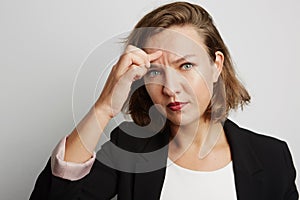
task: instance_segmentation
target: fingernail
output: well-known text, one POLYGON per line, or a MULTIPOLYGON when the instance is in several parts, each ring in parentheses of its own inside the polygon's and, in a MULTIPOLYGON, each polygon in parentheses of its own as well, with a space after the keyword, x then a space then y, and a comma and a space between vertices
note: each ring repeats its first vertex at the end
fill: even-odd
POLYGON ((147 68, 150 68, 151 65, 150 62, 147 62, 146 65, 147 68))

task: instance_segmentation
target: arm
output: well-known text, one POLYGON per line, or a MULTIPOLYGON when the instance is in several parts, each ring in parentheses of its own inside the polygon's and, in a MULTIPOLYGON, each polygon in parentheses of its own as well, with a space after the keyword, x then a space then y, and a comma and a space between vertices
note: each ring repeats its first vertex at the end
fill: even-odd
MULTIPOLYGON (((39 176, 35 184, 34 189, 30 197, 30 200, 39 200, 43 199, 48 200, 58 200, 81 199, 101 199, 105 200, 113 198, 117 192, 118 172, 114 169, 103 164, 97 160, 91 162, 91 168, 89 173, 85 174, 83 178, 78 179, 74 179, 74 174, 70 176, 73 181, 66 179, 66 177, 61 177, 53 175, 51 168, 52 161, 49 159, 46 166, 39 176)), ((111 134, 111 138, 109 142, 116 143, 118 131, 114 130, 111 134)), ((74 168, 66 168, 69 174, 70 170, 74 170, 74 168)), ((82 165, 77 163, 75 167, 82 165)), ((77 172, 81 173, 81 170, 77 170, 77 172)), ((63 145, 64 140, 60 141, 63 145)), ((60 146, 61 144, 57 145, 60 146)))
POLYGON ((65 150, 66 138, 68 137, 64 137, 58 144, 53 151, 51 157, 51 166, 52 174, 55 176, 65 179, 72 180, 72 181, 81 179, 82 178, 87 175, 90 171, 94 162, 95 162, 96 156, 95 151, 93 154, 92 158, 91 158, 87 161, 83 163, 80 163, 68 162, 64 160, 65 154, 65 150))
POLYGON ((72 132, 67 139, 66 144, 65 156, 64 161, 79 163, 85 162, 91 158, 102 133, 108 122, 121 111, 124 103, 128 97, 131 88, 132 82, 143 77, 147 70, 150 66, 150 62, 157 59, 163 54, 159 51, 149 54, 136 47, 129 45, 112 70, 99 97, 94 106, 72 132))
POLYGON ((89 160, 93 156, 95 148, 99 140, 104 129, 108 123, 113 116, 109 113, 111 112, 108 105, 106 109, 105 106, 107 105, 102 104, 93 107, 80 122, 77 127, 75 127, 71 134, 66 138, 65 148, 64 161, 68 162, 77 163, 83 163, 89 160))
POLYGON ((67 180, 59 177, 54 176, 51 172, 51 165, 50 158, 45 168, 41 173, 38 178, 35 184, 34 189, 30 197, 30 200, 62 200, 79 199, 90 200, 94 199, 103 200, 107 200, 112 198, 116 195, 117 183, 117 171, 104 165, 98 161, 95 161, 91 170, 90 173, 80 180, 74 181, 67 180))
MULTIPOLYGON (((128 46, 126 50, 112 70, 100 96, 93 107, 66 139, 64 160, 68 163, 81 164, 86 162, 93 158, 94 151, 103 130, 110 119, 119 113, 124 103, 128 97, 132 82, 142 77, 147 72, 147 68, 150 67, 150 61, 154 60, 161 56, 162 52, 158 51, 151 54, 147 54, 142 50, 132 46, 128 46)), ((48 161, 47 165, 38 178, 31 196, 30 200, 45 199, 51 199, 55 200, 64 199, 110 199, 116 194, 117 174, 116 170, 106 166, 96 160, 93 164, 89 173, 85 176, 76 181, 67 180, 62 177, 53 176, 51 169, 51 164, 55 166, 55 158, 48 161)), ((75 173, 80 174, 80 172, 71 172, 64 171, 63 174, 70 174, 75 173)), ((83 169, 79 167, 78 170, 83 169)))
POLYGON ((288 185, 287 191, 286 191, 284 199, 287 200, 298 200, 299 196, 295 182, 296 176, 296 171, 293 162, 291 154, 288 147, 286 143, 284 141, 283 150, 286 162, 287 170, 288 185))

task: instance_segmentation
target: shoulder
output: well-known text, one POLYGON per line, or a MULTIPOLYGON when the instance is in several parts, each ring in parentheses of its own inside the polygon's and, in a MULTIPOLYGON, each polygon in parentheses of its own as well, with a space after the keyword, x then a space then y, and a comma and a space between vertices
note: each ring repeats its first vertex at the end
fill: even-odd
POLYGON ((278 138, 266 135, 263 133, 259 133, 243 128, 241 128, 244 134, 245 138, 247 138, 251 144, 251 145, 253 149, 260 158, 263 159, 263 162, 275 163, 275 161, 277 161, 284 165, 289 168, 293 166, 292 162, 292 158, 290 150, 286 141, 279 139, 278 138))
POLYGON ((263 166, 272 170, 280 169, 293 168, 292 157, 290 151, 286 142, 280 139, 260 133, 255 132, 251 130, 241 127, 232 121, 230 120, 226 120, 224 126, 227 138, 232 150, 234 151, 233 153, 240 155, 239 158, 242 159, 249 158, 249 155, 251 155, 260 162, 263 166))
POLYGON ((275 149, 282 148, 286 146, 287 146, 286 142, 282 140, 272 136, 270 136, 265 133, 259 133, 249 129, 236 124, 236 123, 231 120, 227 119, 224 125, 225 131, 226 133, 226 129, 228 131, 227 136, 231 138, 230 139, 234 140, 238 140, 240 142, 250 143, 251 145, 257 147, 255 148, 271 149, 275 149))
POLYGON ((244 135, 247 139, 251 140, 252 143, 259 146, 269 147, 274 147, 281 146, 286 144, 286 142, 280 139, 273 136, 268 135, 265 133, 261 133, 257 132, 244 128, 240 127, 240 128, 244 135))
POLYGON ((284 177, 290 177, 294 175, 295 171, 292 157, 290 151, 286 142, 276 138, 259 133, 253 131, 239 126, 230 120, 227 120, 224 125, 225 132, 230 146, 232 151, 233 159, 240 164, 242 163, 246 163, 246 168, 248 168, 255 165, 266 170, 270 177, 276 176, 285 179, 284 177))
POLYGON ((276 192, 280 194, 279 188, 286 194, 287 199, 298 199, 298 193, 295 185, 296 171, 290 151, 286 142, 274 137, 268 136, 264 134, 254 132, 254 131, 241 127, 229 120, 225 122, 224 127, 226 129, 228 138, 232 146, 230 147, 232 148, 236 166, 243 166, 244 169, 253 170, 252 172, 258 172, 257 169, 261 170, 263 171, 264 181, 266 185, 274 187, 276 186, 277 190, 276 192))

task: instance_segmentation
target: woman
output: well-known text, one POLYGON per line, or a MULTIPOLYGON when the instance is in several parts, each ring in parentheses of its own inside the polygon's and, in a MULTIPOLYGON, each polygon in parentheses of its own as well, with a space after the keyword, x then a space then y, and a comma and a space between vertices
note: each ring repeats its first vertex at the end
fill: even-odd
POLYGON ((229 53, 209 14, 200 6, 183 2, 176 2, 159 7, 142 18, 128 38, 125 51, 113 68, 101 94, 94 106, 70 135, 59 143, 46 167, 37 180, 31 199, 110 199, 117 195, 119 199, 270 199, 298 199, 298 193, 295 184, 296 173, 289 150, 286 143, 273 138, 257 134, 239 127, 227 118, 229 111, 250 102, 250 95, 236 77, 229 53), (104 144, 97 154, 97 161, 94 151, 102 132, 108 121, 118 114, 123 108, 130 114, 134 122, 124 122, 112 132, 110 141, 104 144))

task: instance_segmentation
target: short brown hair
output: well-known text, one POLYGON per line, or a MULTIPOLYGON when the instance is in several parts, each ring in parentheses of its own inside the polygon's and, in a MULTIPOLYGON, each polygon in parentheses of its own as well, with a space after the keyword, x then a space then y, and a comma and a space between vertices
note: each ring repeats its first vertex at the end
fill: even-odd
MULTIPOLYGON (((208 54, 212 62, 216 59, 215 55, 216 51, 221 51, 224 56, 224 66, 219 79, 214 85, 213 95, 204 115, 204 120, 224 121, 228 115, 231 109, 237 109, 240 105, 242 110, 244 105, 250 103, 250 96, 245 88, 237 77, 230 54, 217 29, 210 14, 204 9, 198 5, 185 2, 175 2, 161 6, 146 15, 136 24, 135 28, 131 33, 127 39, 126 44, 130 44, 142 48, 148 38, 158 32, 163 28, 168 28, 172 26, 192 25, 202 38, 208 54), (151 28, 142 29, 149 26, 151 28)), ((141 79, 132 83, 131 91, 127 100, 127 110, 126 112, 130 114, 135 123, 141 126, 144 126, 150 123, 150 118, 148 114, 149 110, 153 103, 147 92, 142 79, 141 79)))

